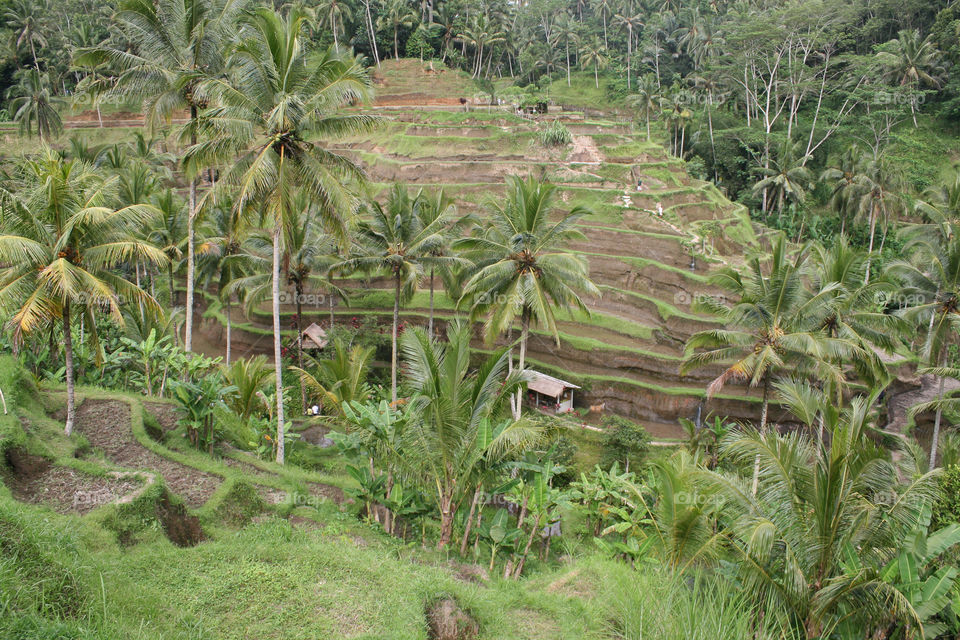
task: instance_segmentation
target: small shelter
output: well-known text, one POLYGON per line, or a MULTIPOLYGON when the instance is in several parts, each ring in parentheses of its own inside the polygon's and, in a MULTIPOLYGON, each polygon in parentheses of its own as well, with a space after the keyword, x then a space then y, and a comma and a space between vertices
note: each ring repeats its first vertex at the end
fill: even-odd
POLYGON ((537 371, 526 370, 530 377, 527 387, 527 400, 530 405, 541 410, 559 413, 571 412, 574 408, 573 397, 573 389, 580 389, 579 386, 537 371))
POLYGON ((312 323, 303 330, 301 337, 302 348, 305 350, 314 350, 323 349, 329 342, 327 335, 324 329, 315 323, 312 323))

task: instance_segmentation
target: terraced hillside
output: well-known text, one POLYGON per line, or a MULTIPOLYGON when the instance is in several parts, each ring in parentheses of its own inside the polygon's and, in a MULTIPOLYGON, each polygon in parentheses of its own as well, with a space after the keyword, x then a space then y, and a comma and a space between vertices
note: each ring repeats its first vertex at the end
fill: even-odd
MULTIPOLYGON (((442 188, 456 199, 460 211, 480 214, 504 192, 504 176, 534 174, 561 186, 563 207, 583 206, 594 212, 581 223, 587 239, 571 247, 589 260, 591 276, 602 290, 602 297, 589 300, 590 316, 563 316, 559 349, 550 337, 539 332, 530 346, 530 365, 584 386, 577 404, 605 404, 606 410, 641 419, 659 438, 678 434, 676 419, 710 411, 738 418, 756 417, 756 401, 749 389, 733 387, 703 406, 704 387, 719 371, 706 369, 681 378, 678 371, 684 340, 696 331, 716 325, 712 319, 690 311, 695 296, 716 293, 707 285, 708 272, 756 241, 743 208, 726 200, 713 186, 689 177, 682 162, 669 156, 657 141, 647 142, 645 133, 618 117, 586 118, 581 113, 559 112, 536 117, 516 115, 511 108, 460 107, 459 96, 468 95, 469 85, 450 71, 439 74, 410 61, 388 61, 379 73, 377 109, 386 121, 376 132, 342 141, 340 150, 360 161, 367 171, 373 194, 383 194, 395 181, 428 189, 442 188), (572 145, 561 149, 546 149, 536 141, 537 129, 555 118, 564 123, 574 136, 572 145), (706 220, 714 229, 707 240, 696 234, 706 220)), ((374 280, 361 287, 344 283, 353 292, 349 308, 337 308, 335 315, 342 318, 368 314, 381 315, 386 323, 392 306, 384 283, 374 280)), ((254 351, 267 350, 269 342, 261 338, 270 326, 265 307, 250 318, 235 316, 234 338, 254 351)), ((406 322, 424 321, 427 314, 427 295, 421 293, 402 311, 406 322)), ((454 302, 440 295, 436 301, 440 318, 454 315, 454 302)), ((308 310, 303 322, 329 323, 327 309, 308 310)), ((211 344, 221 341, 220 322, 207 322, 206 327, 211 344)), ((208 310, 208 319, 222 319, 215 308, 208 310)))

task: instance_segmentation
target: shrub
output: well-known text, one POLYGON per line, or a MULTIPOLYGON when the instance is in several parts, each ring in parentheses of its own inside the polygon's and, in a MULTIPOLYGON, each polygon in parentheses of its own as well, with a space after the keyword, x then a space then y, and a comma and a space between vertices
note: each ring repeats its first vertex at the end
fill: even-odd
POLYGON ((931 522, 931 530, 937 530, 952 523, 960 523, 960 466, 954 465, 945 468, 940 478, 940 497, 934 504, 931 522))
POLYGON ((552 146, 564 146, 569 145, 572 141, 572 135, 562 122, 554 121, 553 123, 538 131, 538 139, 541 145, 549 147, 552 146))
POLYGON ((641 463, 649 448, 650 436, 641 425, 620 416, 610 415, 604 417, 601 421, 601 425, 605 430, 602 440, 603 453, 600 464, 605 468, 609 468, 614 462, 620 462, 627 471, 641 463))

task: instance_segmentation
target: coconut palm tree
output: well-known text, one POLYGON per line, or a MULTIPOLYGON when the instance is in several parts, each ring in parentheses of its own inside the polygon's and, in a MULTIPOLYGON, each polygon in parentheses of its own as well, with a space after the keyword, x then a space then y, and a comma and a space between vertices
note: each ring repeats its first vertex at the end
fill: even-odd
POLYGON ((876 426, 878 392, 851 400, 851 408, 841 411, 817 395, 785 388, 785 401, 799 420, 811 428, 813 416, 822 415, 832 436, 830 449, 798 431, 784 436, 776 433, 734 432, 722 445, 723 456, 738 469, 734 473, 709 471, 699 477, 722 501, 720 524, 729 531, 732 549, 739 558, 739 579, 764 604, 760 615, 796 622, 808 639, 839 636, 846 625, 853 634, 879 638, 889 621, 907 622, 915 628, 923 628, 918 615, 903 593, 883 579, 879 569, 895 556, 905 537, 914 530, 922 510, 937 493, 936 474, 926 473, 901 484, 888 452, 867 437, 876 426), (758 491, 747 491, 751 464, 759 458, 762 471, 758 491))
POLYGON ((867 217, 869 224, 869 233, 868 260, 864 283, 869 282, 871 261, 873 257, 877 222, 882 218, 884 231, 880 246, 881 252, 885 240, 889 217, 904 210, 905 202, 900 192, 902 183, 899 171, 882 155, 863 162, 859 171, 853 180, 856 197, 858 217, 867 217))
POLYGON ((599 90, 599 70, 607 66, 609 59, 606 54, 606 49, 600 41, 596 39, 590 44, 583 45, 580 49, 579 53, 581 65, 583 67, 593 66, 595 75, 595 85, 599 90))
MULTIPOLYGON (((237 20, 245 9, 245 0, 122 0, 115 17, 125 42, 117 46, 107 43, 101 46, 77 50, 74 62, 80 66, 95 69, 103 65, 118 69, 116 90, 120 95, 141 98, 148 125, 152 128, 168 122, 177 112, 188 111, 189 118, 181 130, 182 141, 196 145, 199 119, 208 102, 196 93, 197 85, 206 78, 221 75, 225 70, 225 53, 236 34, 237 20), (128 43, 135 46, 134 53, 128 43)), ((201 166, 189 173, 187 236, 185 351, 192 351, 192 341, 195 276, 195 230, 198 212, 197 203, 198 174, 201 166)))
MULTIPOLYGON (((826 287, 815 295, 803 285, 809 250, 805 248, 790 259, 784 237, 778 236, 766 264, 758 257, 751 258, 742 272, 728 266, 711 278, 714 284, 731 293, 736 302, 728 304, 720 300, 700 300, 698 306, 719 316, 728 328, 702 331, 695 334, 687 341, 681 373, 713 364, 722 364, 726 367, 707 387, 708 398, 716 394, 731 380, 746 380, 750 386, 762 388, 759 433, 767 433, 770 388, 776 377, 792 370, 810 373, 833 389, 844 384, 843 374, 837 363, 861 356, 859 347, 845 339, 825 335, 810 321, 824 316, 832 287, 826 287)), ((756 487, 759 469, 755 469, 754 491, 756 487)))
POLYGON ((314 360, 316 375, 304 368, 290 367, 300 378, 307 390, 309 398, 343 416, 345 406, 352 402, 367 402, 374 392, 367 380, 374 351, 373 346, 351 345, 341 339, 334 339, 332 345, 332 350, 327 358, 314 360))
POLYGON ((154 196, 153 203, 160 211, 161 215, 146 233, 146 240, 161 250, 167 257, 169 296, 168 302, 171 307, 177 304, 174 274, 177 265, 183 255, 183 248, 187 235, 186 229, 187 219, 187 214, 184 201, 179 197, 173 189, 168 189, 154 196))
POLYGON ((643 15, 638 13, 633 15, 628 11, 622 14, 616 13, 613 20, 623 26, 627 31, 627 87, 628 91, 632 90, 631 78, 632 64, 632 58, 634 35, 634 31, 644 26, 643 15))
POLYGON ((451 542, 455 513, 468 493, 468 482, 484 459, 519 453, 536 444, 541 436, 541 427, 524 421, 511 421, 505 413, 505 401, 524 381, 520 372, 508 375, 508 355, 504 349, 496 352, 475 369, 471 367, 471 328, 468 324, 452 323, 447 326, 447 342, 434 341, 419 327, 404 333, 401 345, 404 357, 404 387, 411 392, 410 409, 416 417, 407 424, 406 460, 426 481, 427 486, 434 487, 441 516, 440 549, 451 542))
POLYGON ((335 48, 339 49, 338 36, 343 34, 346 28, 346 24, 352 19, 352 9, 344 0, 323 0, 314 8, 318 14, 320 26, 329 28, 333 36, 335 48))
POLYGON ((362 271, 385 271, 392 281, 394 298, 392 332, 391 377, 391 397, 393 402, 397 402, 397 375, 399 312, 401 303, 411 298, 419 286, 427 269, 448 269, 464 263, 461 258, 449 255, 444 252, 447 241, 445 233, 452 219, 452 210, 447 206, 435 217, 419 214, 416 204, 423 196, 420 192, 412 198, 404 186, 397 184, 390 190, 385 206, 374 200, 368 208, 368 215, 362 219, 356 232, 356 255, 334 266, 333 272, 362 271))
POLYGON ((629 104, 633 107, 639 109, 643 116, 645 122, 647 141, 651 141, 650 126, 651 116, 660 110, 662 101, 662 96, 658 85, 655 78, 651 74, 647 74, 639 79, 637 93, 628 99, 629 104))
POLYGON ((769 166, 761 166, 758 170, 762 178, 753 186, 753 193, 758 194, 763 194, 764 211, 768 210, 770 202, 775 199, 777 203, 777 214, 782 214, 785 203, 789 201, 800 204, 805 200, 807 190, 812 182, 812 174, 804 165, 805 157, 800 155, 801 143, 785 140, 779 147, 776 158, 769 161, 769 166))
POLYGON ((162 265, 168 260, 160 250, 138 238, 139 231, 160 214, 153 206, 136 204, 118 209, 114 207, 116 180, 106 178, 84 162, 65 159, 47 148, 38 159, 25 161, 12 190, 2 190, 4 215, 0 235, 0 307, 17 342, 21 342, 25 335, 60 321, 63 333, 67 394, 66 434, 71 435, 75 420, 75 400, 71 319, 83 315, 95 352, 100 353, 94 313, 105 310, 116 323, 123 325, 122 303, 131 303, 160 314, 160 308, 152 297, 117 273, 116 267, 138 261, 162 265))
MULTIPOLYGON (((934 35, 930 34, 921 39, 919 30, 900 30, 897 38, 890 41, 875 56, 884 68, 884 79, 916 91, 924 87, 939 88, 944 69, 940 62, 942 55, 937 48, 934 35)), ((917 127, 915 100, 910 99, 910 107, 914 126, 917 127)))
POLYGON ((229 284, 249 272, 250 262, 249 257, 243 250, 245 244, 253 232, 252 213, 235 206, 233 200, 228 197, 215 202, 210 199, 203 204, 209 210, 204 212, 204 220, 201 226, 201 243, 197 246, 199 278, 211 282, 216 282, 218 294, 224 305, 226 335, 225 366, 230 368, 232 351, 232 328, 231 307, 233 296, 229 284))
POLYGON ((848 216, 855 212, 857 203, 856 190, 854 179, 857 174, 862 155, 857 145, 853 144, 848 146, 836 161, 834 165, 823 170, 819 177, 820 182, 826 183, 830 190, 829 206, 840 215, 841 225, 840 232, 842 236, 845 232, 845 226, 848 216))
POLYGON ((953 377, 948 360, 948 348, 960 342, 960 252, 960 224, 941 214, 935 223, 927 225, 911 225, 904 230, 905 243, 904 253, 911 256, 909 261, 899 261, 891 265, 891 270, 904 279, 908 286, 903 292, 908 295, 913 294, 926 301, 905 310, 903 316, 926 331, 920 354, 939 380, 938 399, 933 406, 936 410, 930 456, 930 468, 935 467, 944 403, 944 385, 946 377, 953 377))
POLYGON ((47 47, 47 40, 43 33, 44 28, 42 13, 49 8, 47 0, 15 0, 3 10, 3 18, 6 25, 11 31, 12 41, 12 48, 17 54, 24 45, 29 47, 35 71, 39 74, 40 70, 35 46, 47 47))
POLYGON ((11 104, 14 121, 18 123, 21 133, 31 135, 35 125, 41 144, 48 142, 62 131, 62 121, 56 107, 59 99, 54 96, 47 75, 41 75, 36 69, 29 69, 23 75, 19 84, 10 88, 7 93, 7 97, 12 97, 11 104))
POLYGON ((205 138, 186 152, 185 165, 193 171, 214 162, 224 167, 219 185, 236 186, 235 206, 243 207, 252 202, 262 209, 272 227, 272 302, 277 413, 277 463, 284 462, 284 425, 280 313, 280 287, 282 247, 285 222, 291 220, 297 191, 305 191, 315 206, 316 218, 325 230, 344 243, 347 235, 346 216, 354 211, 356 200, 349 187, 363 176, 360 168, 351 161, 326 149, 322 143, 341 135, 370 129, 378 119, 364 114, 342 114, 341 109, 370 95, 369 75, 357 58, 332 51, 310 53, 303 38, 305 15, 295 7, 285 15, 261 7, 247 16, 245 36, 230 59, 233 73, 230 79, 211 78, 197 86, 198 94, 215 105, 200 127, 205 138))
POLYGON ((394 50, 395 58, 399 60, 399 30, 402 28, 411 28, 416 17, 405 0, 389 0, 383 8, 383 12, 377 20, 377 26, 382 29, 391 29, 393 33, 394 50))
POLYGON ((558 46, 563 45, 565 52, 567 85, 570 86, 570 48, 571 42, 575 46, 579 41, 580 26, 572 17, 569 13, 564 12, 554 23, 552 31, 551 45, 558 46))
MULTIPOLYGON (((585 237, 574 225, 590 211, 578 206, 558 219, 551 219, 551 213, 557 205, 557 191, 554 185, 530 177, 526 179, 510 176, 507 180, 507 194, 504 202, 493 206, 488 225, 481 234, 454 242, 454 249, 464 249, 476 263, 464 287, 464 300, 471 300, 473 317, 486 316, 485 335, 488 342, 510 329, 517 318, 521 325, 519 369, 523 371, 531 322, 546 328, 560 345, 554 309, 575 307, 588 312, 580 294, 600 296, 599 290, 588 277, 588 266, 583 258, 562 250, 567 243, 585 237)), ((520 417, 521 395, 518 391, 513 407, 515 419, 520 417)))
MULTIPOLYGON (((476 219, 470 214, 457 217, 455 201, 441 189, 435 193, 420 191, 415 199, 414 208, 423 225, 428 226, 438 219, 442 220, 445 224, 440 231, 442 242, 430 252, 436 257, 453 255, 452 242, 466 230, 467 225, 475 223, 476 219)), ((434 297, 436 269, 440 267, 439 275, 448 294, 455 288, 456 274, 460 271, 454 267, 465 265, 461 264, 431 264, 429 270, 429 300, 428 335, 434 336, 434 297)))

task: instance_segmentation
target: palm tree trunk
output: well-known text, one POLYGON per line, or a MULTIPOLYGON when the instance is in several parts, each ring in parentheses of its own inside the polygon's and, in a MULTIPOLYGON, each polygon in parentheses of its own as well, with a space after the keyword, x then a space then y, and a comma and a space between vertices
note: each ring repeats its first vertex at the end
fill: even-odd
POLYGON ((474 516, 479 499, 482 493, 482 484, 476 488, 472 501, 468 517, 466 521, 465 530, 461 541, 460 550, 460 555, 465 556, 469 541, 469 537, 474 519, 474 516))
POLYGON ((230 299, 228 295, 225 301, 226 319, 226 345, 225 364, 229 367, 231 360, 231 342, 232 344, 231 334, 232 324, 230 310, 230 299))
MULTIPOLYGON (((522 313, 521 320, 521 336, 519 357, 518 364, 518 368, 521 372, 524 368, 525 364, 526 349, 529 335, 530 313, 529 309, 525 307, 522 313)), ((522 411, 522 399, 523 389, 517 390, 516 411, 516 419, 520 418, 522 411)))
MULTIPOLYGON (((303 369, 302 329, 301 315, 302 313, 302 285, 298 283, 295 289, 296 297, 296 322, 298 358, 298 368, 303 369)), ((307 406, 305 383, 301 380, 300 385, 301 395, 302 413, 305 414, 307 406)))
POLYGON ((566 76, 568 87, 571 86, 570 75, 570 66, 569 43, 569 39, 567 39, 566 48, 565 47, 566 57, 566 76))
POLYGON ((864 285, 868 284, 870 276, 871 264, 874 242, 876 222, 877 218, 876 205, 874 205, 871 212, 870 229, 870 234, 866 267, 864 285))
POLYGON ((395 296, 393 312, 392 337, 391 364, 391 398, 394 405, 397 403, 397 353, 398 331, 399 308, 401 281, 399 273, 395 277, 395 296))
POLYGON ((441 516, 441 532, 438 544, 438 549, 442 549, 448 545, 452 539, 454 511, 452 496, 445 492, 441 494, 440 506, 441 516))
MULTIPOLYGON (((769 376, 764 376, 762 407, 761 413, 760 432, 761 436, 766 435, 766 428, 768 413, 768 408, 769 402, 768 398, 769 386, 769 376)), ((760 465, 760 458, 758 454, 755 458, 753 475, 752 490, 752 494, 756 495, 758 489, 760 465)))
MULTIPOLYGON (((938 448, 939 434, 942 417, 942 408, 938 406, 935 416, 934 426, 931 443, 931 449, 929 463, 929 467, 931 470, 935 468, 938 448)), ((945 376, 939 376, 938 401, 942 401, 944 392, 945 376)), ((944 346, 941 352, 940 363, 941 367, 946 366, 946 346, 944 346)))
POLYGON ((430 276, 429 305, 428 328, 428 334, 432 340, 434 334, 434 288, 434 269, 431 267, 430 276))
POLYGON ((273 236, 272 309, 275 382, 277 413, 277 445, 276 461, 279 465, 284 463, 284 420, 281 341, 280 324, 280 272, 281 232, 282 218, 279 214, 274 223, 273 236))
POLYGON ((333 292, 331 291, 329 295, 329 326, 331 330, 334 326, 334 305, 333 292))
POLYGON ((627 71, 628 89, 628 93, 631 89, 631 67, 632 45, 632 27, 628 27, 628 41, 627 64, 627 71))
POLYGON ((70 327, 70 303, 68 299, 63 305, 62 316, 64 339, 65 371, 67 398, 67 412, 64 432, 67 436, 71 435, 74 427, 75 417, 75 386, 73 364, 73 356, 72 339, 70 327))
POLYGON ((335 51, 339 49, 337 34, 337 26, 336 17, 335 13, 331 12, 331 28, 333 35, 335 51))
MULTIPOLYGON (((197 183, 196 178, 191 178, 189 188, 189 205, 187 227, 187 265, 185 339, 184 350, 189 353, 192 349, 195 263, 194 245, 195 241, 195 220, 197 213, 196 207, 197 201, 197 183)), ((197 118, 197 108, 191 104, 190 111, 191 122, 195 122, 197 118)), ((195 133, 191 133, 191 146, 196 145, 197 137, 195 133)))

